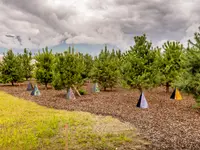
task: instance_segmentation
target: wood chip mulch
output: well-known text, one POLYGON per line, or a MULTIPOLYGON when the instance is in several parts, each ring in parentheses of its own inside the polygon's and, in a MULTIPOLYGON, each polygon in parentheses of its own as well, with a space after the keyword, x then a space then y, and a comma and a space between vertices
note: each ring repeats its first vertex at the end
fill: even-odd
MULTIPOLYGON (((97 94, 90 94, 79 97, 75 100, 69 100, 71 101, 65 99, 66 95, 66 91, 57 91, 52 89, 44 90, 39 86, 41 96, 37 97, 30 95, 30 92, 26 91, 26 85, 19 86, 0 86, 0 90, 4 91, 15 96, 38 103, 38 104, 52 108, 59 109, 63 109, 73 111, 85 111, 90 112, 96 114, 106 115, 110 115, 116 117, 122 121, 127 121, 133 124, 137 128, 141 135, 152 143, 147 149, 151 149, 174 150, 200 150, 200 113, 195 109, 191 106, 196 103, 192 97, 182 93, 183 101, 170 100, 170 96, 174 89, 170 89, 170 93, 166 94, 163 87, 156 88, 152 90, 145 91, 144 93, 149 105, 149 109, 141 109, 136 107, 137 102, 140 94, 137 90, 133 91, 122 89, 116 89, 113 91, 106 92, 102 92, 97 94)), ((90 89, 91 85, 86 87, 90 89)))

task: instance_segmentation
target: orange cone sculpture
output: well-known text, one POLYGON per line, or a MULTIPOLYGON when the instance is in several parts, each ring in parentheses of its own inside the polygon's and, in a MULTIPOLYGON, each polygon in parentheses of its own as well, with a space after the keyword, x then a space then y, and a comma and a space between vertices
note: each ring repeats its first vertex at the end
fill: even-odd
POLYGON ((181 100, 182 100, 182 97, 178 89, 176 88, 175 88, 170 98, 170 99, 181 100))

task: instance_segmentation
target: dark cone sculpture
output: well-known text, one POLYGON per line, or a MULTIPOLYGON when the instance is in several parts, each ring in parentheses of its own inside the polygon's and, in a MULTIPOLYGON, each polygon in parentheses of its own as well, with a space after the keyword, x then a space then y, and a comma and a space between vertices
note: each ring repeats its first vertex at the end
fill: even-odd
POLYGON ((32 83, 29 82, 27 87, 27 91, 32 91, 33 90, 33 86, 32 83))

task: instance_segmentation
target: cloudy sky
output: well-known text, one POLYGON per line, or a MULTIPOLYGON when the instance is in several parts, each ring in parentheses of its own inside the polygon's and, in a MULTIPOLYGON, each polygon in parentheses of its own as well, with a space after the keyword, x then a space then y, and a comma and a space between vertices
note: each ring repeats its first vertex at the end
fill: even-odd
POLYGON ((101 45, 108 44, 118 48, 125 49, 133 44, 133 36, 140 35, 146 32, 148 39, 152 41, 154 45, 162 45, 165 40, 176 40, 186 44, 188 39, 193 37, 194 32, 198 31, 198 27, 200 24, 200 0, 0 0, 0 51, 10 48, 21 50, 25 47, 32 49, 38 49, 46 46, 53 47, 60 50, 65 49, 65 43, 70 44, 74 43, 79 45, 79 49, 83 49, 90 52, 101 45), (85 48, 85 45, 94 45, 90 47, 85 48))

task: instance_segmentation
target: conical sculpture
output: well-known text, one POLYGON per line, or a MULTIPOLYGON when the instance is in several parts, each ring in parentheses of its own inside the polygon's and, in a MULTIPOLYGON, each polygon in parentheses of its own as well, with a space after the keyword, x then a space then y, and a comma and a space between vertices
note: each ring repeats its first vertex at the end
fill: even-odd
POLYGON ((170 99, 181 100, 182 100, 182 97, 178 89, 176 88, 175 88, 170 98, 170 99))
POLYGON ((32 91, 33 90, 33 86, 31 82, 29 82, 27 87, 27 91, 32 91))
POLYGON ((138 101, 137 105, 136 106, 140 108, 148 108, 148 104, 143 92, 142 92, 138 101))
POLYGON ((40 96, 40 92, 37 86, 38 85, 35 85, 33 91, 31 93, 32 96, 40 96))
POLYGON ((72 89, 70 87, 67 92, 67 99, 71 100, 72 99, 76 99, 75 95, 74 94, 72 89))
POLYGON ((95 83, 93 87, 93 90, 91 90, 95 93, 100 92, 99 88, 97 83, 95 83))

